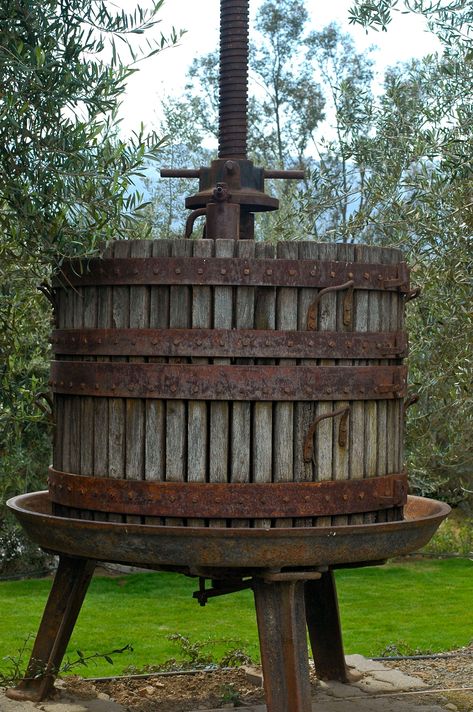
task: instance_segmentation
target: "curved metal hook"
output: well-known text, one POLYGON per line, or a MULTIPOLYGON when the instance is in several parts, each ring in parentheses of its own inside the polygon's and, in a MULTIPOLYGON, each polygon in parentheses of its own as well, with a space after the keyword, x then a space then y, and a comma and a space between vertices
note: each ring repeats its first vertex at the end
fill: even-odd
POLYGON ((318 415, 310 427, 304 442, 303 453, 303 458, 306 463, 313 461, 313 453, 314 447, 313 440, 316 429, 321 421, 328 418, 334 418, 340 415, 342 416, 339 429, 339 436, 338 441, 340 447, 346 447, 347 443, 347 436, 348 430, 347 423, 349 414, 351 409, 349 405, 332 412, 318 415))

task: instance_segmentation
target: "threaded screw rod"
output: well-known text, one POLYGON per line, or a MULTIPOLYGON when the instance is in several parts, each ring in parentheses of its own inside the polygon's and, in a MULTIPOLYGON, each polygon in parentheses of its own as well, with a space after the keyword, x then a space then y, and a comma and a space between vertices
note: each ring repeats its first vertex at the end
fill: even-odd
POLYGON ((221 0, 220 49, 219 108, 219 148, 218 157, 222 159, 247 159, 247 153, 248 68, 249 58, 249 0, 221 0))

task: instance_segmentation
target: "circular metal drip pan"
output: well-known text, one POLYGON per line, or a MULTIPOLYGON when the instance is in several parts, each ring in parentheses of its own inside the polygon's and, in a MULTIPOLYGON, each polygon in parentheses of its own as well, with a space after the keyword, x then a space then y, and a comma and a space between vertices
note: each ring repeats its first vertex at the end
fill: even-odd
POLYGON ((190 569, 205 567, 246 569, 350 565, 362 562, 376 562, 415 551, 427 543, 451 509, 447 504, 426 498, 409 496, 404 521, 346 526, 254 529, 246 528, 215 528, 135 524, 93 521, 60 517, 52 514, 48 491, 15 496, 6 503, 33 541, 43 548, 58 554, 104 561, 156 567, 182 567, 190 569))

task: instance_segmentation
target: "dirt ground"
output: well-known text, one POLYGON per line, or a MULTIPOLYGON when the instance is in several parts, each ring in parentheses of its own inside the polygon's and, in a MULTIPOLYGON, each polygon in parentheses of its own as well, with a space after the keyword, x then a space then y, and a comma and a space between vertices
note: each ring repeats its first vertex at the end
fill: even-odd
MULTIPOLYGON (((85 680, 67 678, 67 688, 78 697, 107 696, 120 704, 129 712, 155 712, 162 707, 167 712, 188 712, 192 710, 207 710, 222 707, 232 708, 264 703, 262 688, 250 682, 246 673, 240 669, 226 671, 201 672, 196 674, 163 675, 139 679, 121 679, 109 682, 90 682, 85 680)), ((473 688, 473 675, 473 645, 453 653, 447 658, 421 660, 383 661, 384 665, 421 679, 437 693, 421 695, 423 702, 434 702, 448 705, 447 709, 462 712, 473 712, 473 688)), ((313 692, 320 684, 313 673, 312 678, 313 692)))

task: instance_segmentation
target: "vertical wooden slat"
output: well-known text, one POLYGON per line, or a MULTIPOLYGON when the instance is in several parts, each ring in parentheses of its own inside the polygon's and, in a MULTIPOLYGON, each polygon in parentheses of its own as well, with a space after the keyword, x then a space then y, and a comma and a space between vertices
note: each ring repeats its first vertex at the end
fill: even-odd
MULTIPOLYGON (((333 479, 334 437, 334 423, 333 418, 326 418, 320 421, 315 434, 315 441, 316 445, 314 449, 316 461, 316 470, 315 475, 318 482, 333 479)), ((318 332, 335 331, 337 324, 337 293, 333 292, 324 295, 321 299, 318 306, 318 332)), ((318 249, 318 260, 337 260, 337 244, 319 244, 318 249)), ((331 401, 317 403, 316 416, 332 413, 335 404, 331 401)), ((332 517, 318 517, 315 522, 316 526, 330 526, 332 517)), ((323 366, 333 366, 336 362, 331 359, 320 359, 319 364, 323 366)))
MULTIPOLYGON (((81 431, 80 454, 80 474, 89 476, 93 474, 94 468, 94 398, 90 397, 81 397, 81 431)), ((82 289, 83 309, 83 314, 82 325, 86 328, 95 328, 97 324, 97 287, 90 286, 82 289)), ((95 517, 91 511, 83 514, 88 518, 92 519, 95 517)), ((87 361, 95 361, 93 357, 84 356, 82 360, 87 361)))
MULTIPOLYGON (((349 428, 350 466, 350 479, 363 479, 365 471, 365 403, 362 401, 354 401, 351 408, 349 428)), ((368 331, 368 292, 364 290, 354 290, 354 330, 357 332, 364 332, 368 331)), ((355 245, 355 261, 359 262, 363 262, 365 258, 364 247, 361 245, 355 245)), ((364 514, 349 515, 348 524, 362 524, 364 520, 364 514)), ((368 362, 358 359, 352 362, 354 366, 359 366, 364 365, 368 362)))
MULTIPOLYGON (((126 472, 126 402, 124 398, 110 398, 109 403, 109 478, 124 479, 126 472)), ((129 328, 129 300, 130 288, 126 286, 113 286, 112 291, 112 328, 129 328)), ((130 242, 124 241, 118 241, 112 245, 114 258, 125 258, 130 256, 130 242)), ((120 515, 110 514, 110 521, 122 522, 124 518, 120 515)), ((113 357, 118 361, 126 361, 127 357, 113 357)))
MULTIPOLYGON (((109 472, 109 399, 105 398, 94 398, 94 475, 98 477, 109 477, 109 472)), ((113 323, 112 318, 112 297, 113 291, 112 287, 107 286, 97 287, 97 328, 111 328, 113 323)), ((103 253, 103 258, 109 258, 113 256, 113 247, 109 246, 103 253)), ((105 514, 95 514, 94 518, 105 521, 109 520, 109 515, 105 514)), ((99 356, 96 361, 105 361, 110 360, 105 356, 99 356)))
MULTIPOLYGON (((340 446, 339 441, 339 430, 342 416, 337 416, 333 421, 333 469, 332 478, 335 480, 348 480, 350 475, 350 454, 349 435, 348 436, 346 446, 340 446)), ((344 332, 348 333, 354 330, 353 319, 351 324, 344 324, 344 305, 349 292, 345 290, 336 293, 336 330, 339 332, 344 332)), ((339 262, 353 262, 355 258, 355 250, 353 245, 343 244, 336 245, 336 257, 339 262)), ((343 408, 350 407, 347 423, 349 433, 351 428, 350 416, 351 412, 351 405, 349 399, 342 401, 337 401, 333 403, 333 410, 339 410, 343 408)), ((339 515, 332 517, 332 525, 344 525, 348 524, 348 515, 339 515)), ((334 362, 339 366, 348 368, 352 366, 352 360, 345 359, 334 362)), ((346 376, 349 377, 349 371, 346 376)))
MULTIPOLYGON (((187 403, 183 400, 168 400, 166 406, 166 481, 185 481, 187 464, 187 403)), ((170 286, 170 328, 188 328, 191 323, 191 288, 187 286, 170 286)), ((172 240, 171 251, 172 256, 187 257, 192 256, 192 241, 183 239, 172 240)), ((183 525, 184 521, 178 518, 166 519, 166 523, 177 525, 183 525)), ((184 359, 170 359, 170 362, 179 363, 184 359)))
MULTIPOLYGON (((81 464, 81 404, 82 398, 79 396, 72 396, 70 406, 70 415, 71 421, 70 428, 69 471, 73 473, 79 473, 81 464)), ((83 288, 74 288, 69 290, 69 302, 70 306, 69 317, 70 328, 81 329, 83 322, 83 288)), ((77 509, 71 509, 71 516, 80 518, 87 517, 86 513, 77 509)), ((82 357, 75 357, 74 360, 82 360, 82 357)))
MULTIPOLYGON (((143 399, 129 398, 126 401, 126 440, 125 471, 126 479, 137 480, 144 480, 145 436, 145 403, 143 399)), ((149 328, 149 302, 150 288, 146 286, 131 286, 130 290, 129 305, 129 328, 149 328)), ((152 242, 145 240, 131 241, 130 250, 130 258, 145 258, 151 256, 152 242)), ((132 523, 141 523, 142 517, 127 515, 126 521, 132 523)), ((144 357, 129 357, 130 362, 145 362, 144 357)))
MULTIPOLYGON (((273 440, 272 434, 273 424, 273 403, 255 401, 253 415, 253 437, 252 441, 253 453, 253 482, 272 482, 272 462, 273 450, 272 446, 273 440)), ((256 292, 255 317, 255 329, 275 329, 276 319, 276 289, 272 287, 259 287, 256 292)), ((257 243, 255 247, 255 258, 275 258, 275 246, 267 243, 257 243)), ((271 520, 255 520, 254 528, 266 528, 271 526, 271 520)), ((274 360, 267 359, 265 360, 259 359, 257 363, 274 363, 274 360)))
MULTIPOLYGON (((166 402, 158 399, 146 399, 146 416, 145 449, 145 479, 153 481, 165 481, 166 455, 166 402)), ((152 286, 150 294, 150 328, 166 329, 169 325, 169 314, 170 288, 166 286, 152 286)), ((155 240, 152 244, 152 257, 164 257, 169 256, 172 242, 168 240, 155 240)), ((145 524, 162 524, 164 519, 155 517, 145 517, 145 524)), ((150 357, 149 362, 166 362, 164 357, 150 357)))
MULTIPOLYGON (((315 478, 313 462, 305 463, 303 457, 303 446, 308 431, 315 418, 315 402, 300 402, 295 404, 294 421, 294 481, 311 481, 315 478)), ((310 288, 303 288, 298 290, 298 330, 307 330, 307 314, 310 305, 317 296, 318 290, 310 288)), ((311 242, 300 242, 298 246, 299 259, 318 259, 318 244, 311 242)), ((309 518, 296 518, 293 526, 311 526, 313 520, 309 518)), ((317 365, 317 359, 302 359, 300 365, 317 365)))
MULTIPOLYGON (((386 420, 385 424, 386 440, 385 454, 386 460, 386 473, 400 472, 403 468, 403 430, 401 400, 397 399, 385 401, 386 411, 386 420)), ((397 291, 383 295, 383 329, 395 332, 404 328, 403 318, 404 314, 403 298, 397 291)), ((384 261, 391 264, 396 264, 403 258, 398 249, 384 249, 384 261)), ((392 521, 402 519, 403 515, 402 507, 386 510, 386 521, 392 521)), ((399 364, 399 360, 394 359, 387 362, 392 365, 399 364)))
MULTIPOLYGON (((385 466, 385 439, 380 440, 381 430, 379 426, 379 419, 384 415, 384 423, 386 419, 386 413, 382 401, 367 401, 365 415, 365 429, 366 468, 365 475, 369 478, 382 474, 378 468, 380 463, 385 466)), ((370 291, 368 298, 368 332, 380 331, 381 313, 381 300, 383 295, 378 291, 370 291)), ((373 262, 383 262, 383 248, 371 247, 365 247, 366 259, 373 262)), ((381 516, 385 521, 384 513, 366 513, 365 522, 374 522, 381 516)), ((370 360, 372 366, 380 363, 376 360, 370 360)))
MULTIPOLYGON (((294 455, 294 404, 279 402, 274 405, 273 448, 274 452, 273 463, 274 474, 273 478, 275 482, 285 482, 293 480, 294 455)), ((276 326, 277 330, 297 330, 297 307, 298 297, 296 288, 279 288, 277 293, 276 326)), ((283 259, 298 259, 298 244, 293 242, 282 242, 277 244, 277 257, 283 259)), ((292 527, 292 518, 282 518, 275 521, 275 527, 292 527)), ((292 359, 282 359, 278 362, 283 365, 293 365, 297 362, 292 359)))
MULTIPOLYGON (((210 405, 210 429, 209 478, 210 482, 227 482, 229 478, 229 452, 230 406, 228 402, 222 402, 212 401, 210 405)), ((214 328, 232 328, 233 294, 233 287, 220 286, 214 288, 213 323, 214 328)), ((219 240, 215 241, 215 257, 233 257, 235 248, 235 240, 219 240)), ((209 522, 210 527, 221 527, 227 525, 225 520, 216 519, 209 522)), ((214 363, 222 364, 229 363, 229 359, 214 359, 214 363)))
MULTIPOLYGON (((188 408, 188 446, 187 451, 188 461, 187 466, 189 482, 206 482, 209 463, 208 450, 209 446, 208 442, 209 408, 206 401, 189 401, 188 408)), ((212 291, 210 286, 193 286, 192 291, 192 328, 210 328, 212 324, 212 291)), ((192 242, 194 257, 209 257, 213 256, 214 240, 197 240, 192 242)), ((205 526, 205 519, 188 519, 188 526, 205 526)), ((208 363, 208 359, 194 358, 192 363, 208 363)))
MULTIPOLYGON (((53 466, 59 470, 66 470, 66 465, 69 449, 70 425, 70 399, 66 396, 54 394, 54 412, 55 426, 54 433, 53 466)), ((66 328, 67 320, 67 305, 68 295, 65 289, 59 287, 56 291, 56 301, 57 327, 61 329, 66 328)), ((68 516, 67 508, 60 505, 53 505, 53 513, 62 516, 68 516)))
MULTIPOLYGON (((231 453, 230 457, 231 477, 231 482, 250 482, 252 465, 251 454, 251 403, 242 401, 235 401, 232 406, 231 433, 231 453)), ((240 329, 249 329, 254 328, 255 287, 237 287, 235 299, 235 328, 240 329)), ((253 240, 242 240, 237 242, 237 257, 254 259, 255 249, 255 244, 253 240)), ((250 525, 249 520, 237 519, 232 522, 233 527, 246 527, 250 525)), ((249 359, 237 359, 236 363, 249 363, 249 359)))

